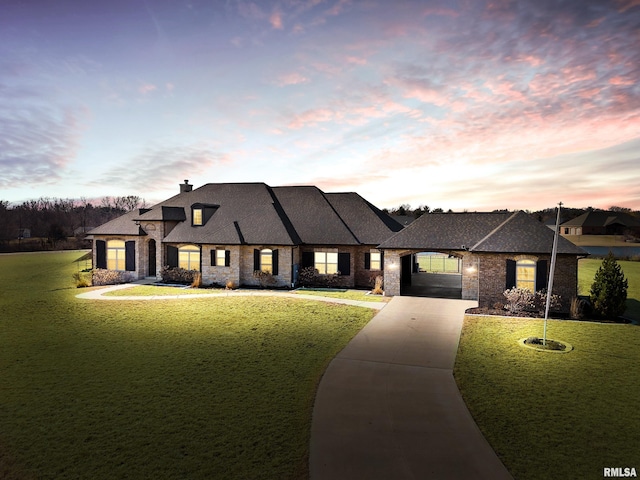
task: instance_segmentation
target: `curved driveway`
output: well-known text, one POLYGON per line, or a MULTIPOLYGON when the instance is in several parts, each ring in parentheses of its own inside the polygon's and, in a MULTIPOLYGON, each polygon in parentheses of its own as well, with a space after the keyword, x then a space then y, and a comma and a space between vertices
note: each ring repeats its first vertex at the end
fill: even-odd
POLYGON ((333 359, 321 380, 314 406, 311 436, 310 469, 311 480, 394 479, 513 479, 481 433, 463 402, 452 373, 465 309, 478 304, 469 301, 397 296, 333 359))

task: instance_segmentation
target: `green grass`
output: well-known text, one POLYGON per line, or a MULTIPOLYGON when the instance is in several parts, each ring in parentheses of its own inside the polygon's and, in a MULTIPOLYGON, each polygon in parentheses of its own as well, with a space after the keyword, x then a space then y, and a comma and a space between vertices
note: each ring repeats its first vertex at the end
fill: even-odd
MULTIPOLYGON (((628 281, 627 304, 627 309, 624 315, 640 321, 640 262, 630 261, 618 261, 628 281)), ((602 263, 602 259, 592 259, 588 258, 579 260, 578 275, 578 293, 581 295, 589 295, 592 284, 597 270, 602 263)))
POLYGON ((203 289, 182 287, 168 286, 140 285, 128 288, 106 292, 102 295, 109 296, 165 296, 209 294, 214 293, 224 293, 225 291, 221 289, 203 289))
POLYGON ((517 345, 518 339, 530 336, 542 336, 542 320, 468 316, 465 320, 454 372, 458 385, 471 412, 489 442, 517 480, 568 479, 601 479, 604 467, 640 467, 640 411, 637 406, 640 395, 640 326, 563 321, 549 321, 548 338, 570 342, 575 350, 565 354, 537 352, 517 345))
MULTIPOLYGON (((145 285, 142 285, 129 288, 104 293, 105 296, 164 296, 187 295, 218 294, 224 295, 228 291, 221 289, 197 289, 165 286, 145 285)), ((375 295, 367 295, 368 290, 363 290, 351 289, 341 292, 335 291, 317 291, 309 289, 291 291, 296 294, 319 296, 331 298, 345 299, 374 302, 390 301, 390 297, 386 297, 375 295)))
POLYGON ((304 295, 322 296, 323 297, 344 299, 374 302, 388 302, 391 298, 378 295, 366 295, 370 290, 364 290, 350 289, 344 292, 320 291, 316 291, 308 289, 301 289, 299 290, 295 290, 294 293, 304 295))
POLYGON ((435 273, 459 273, 459 259, 454 257, 449 257, 446 255, 417 255, 417 261, 419 265, 420 271, 435 273))
POLYGON ((299 299, 267 297, 205 298, 182 302, 168 300, 107 302, 76 299, 71 275, 77 268, 73 261, 81 252, 0 255, 0 478, 32 478, 45 479, 182 478, 197 479, 306 478, 311 412, 316 386, 328 362, 373 315, 372 310, 299 299))

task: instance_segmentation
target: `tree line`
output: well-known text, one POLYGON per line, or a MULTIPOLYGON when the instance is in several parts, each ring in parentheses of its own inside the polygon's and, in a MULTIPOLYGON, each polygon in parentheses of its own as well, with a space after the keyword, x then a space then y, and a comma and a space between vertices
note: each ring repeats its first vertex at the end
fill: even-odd
POLYGON ((88 246, 83 239, 87 231, 130 211, 145 207, 145 201, 136 195, 107 197, 91 201, 83 197, 79 199, 70 199, 42 197, 36 200, 30 200, 14 205, 5 200, 0 200, 0 251, 17 251, 40 250, 58 248, 80 248, 88 246))
MULTIPOLYGON (((435 213, 455 213, 450 209, 445 212, 442 208, 432 209, 425 205, 421 205, 416 208, 412 208, 410 204, 402 204, 397 207, 381 209, 382 211, 393 216, 418 218, 424 214, 435 213)), ((605 210, 591 207, 575 208, 563 206, 561 213, 563 221, 568 221, 590 211, 603 211, 627 213, 635 217, 640 219, 640 211, 635 211, 629 208, 616 206, 612 206, 605 210)), ((535 211, 526 211, 541 222, 547 222, 550 218, 556 219, 556 207, 535 211)), ((508 213, 512 211, 508 209, 495 209, 492 213, 508 213)), ((469 210, 464 210, 465 214, 469 210)))

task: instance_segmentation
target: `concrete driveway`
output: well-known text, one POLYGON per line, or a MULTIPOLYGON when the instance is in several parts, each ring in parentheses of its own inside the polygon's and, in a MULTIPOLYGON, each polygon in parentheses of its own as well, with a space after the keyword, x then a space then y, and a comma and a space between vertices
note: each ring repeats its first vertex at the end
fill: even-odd
POLYGON ((460 396, 452 373, 465 309, 478 304, 469 301, 397 296, 331 361, 321 381, 314 406, 311 436, 310 473, 311 480, 370 479, 512 479, 477 427, 460 396))

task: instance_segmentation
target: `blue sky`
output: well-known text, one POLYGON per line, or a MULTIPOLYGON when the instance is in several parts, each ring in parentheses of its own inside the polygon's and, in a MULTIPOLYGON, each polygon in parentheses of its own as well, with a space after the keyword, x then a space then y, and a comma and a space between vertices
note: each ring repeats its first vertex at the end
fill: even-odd
POLYGON ((553 207, 560 201, 573 207, 618 205, 640 210, 640 0, 591 1, 509 0, 414 1, 352 0, 213 1, 195 0, 30 1, 4 0, 0 6, 0 199, 15 202, 37 197, 92 198, 119 195, 139 195, 152 204, 176 193, 185 178, 197 187, 208 182, 265 182, 271 185, 313 184, 327 191, 355 191, 382 208, 405 203, 456 210, 531 209, 553 207))

